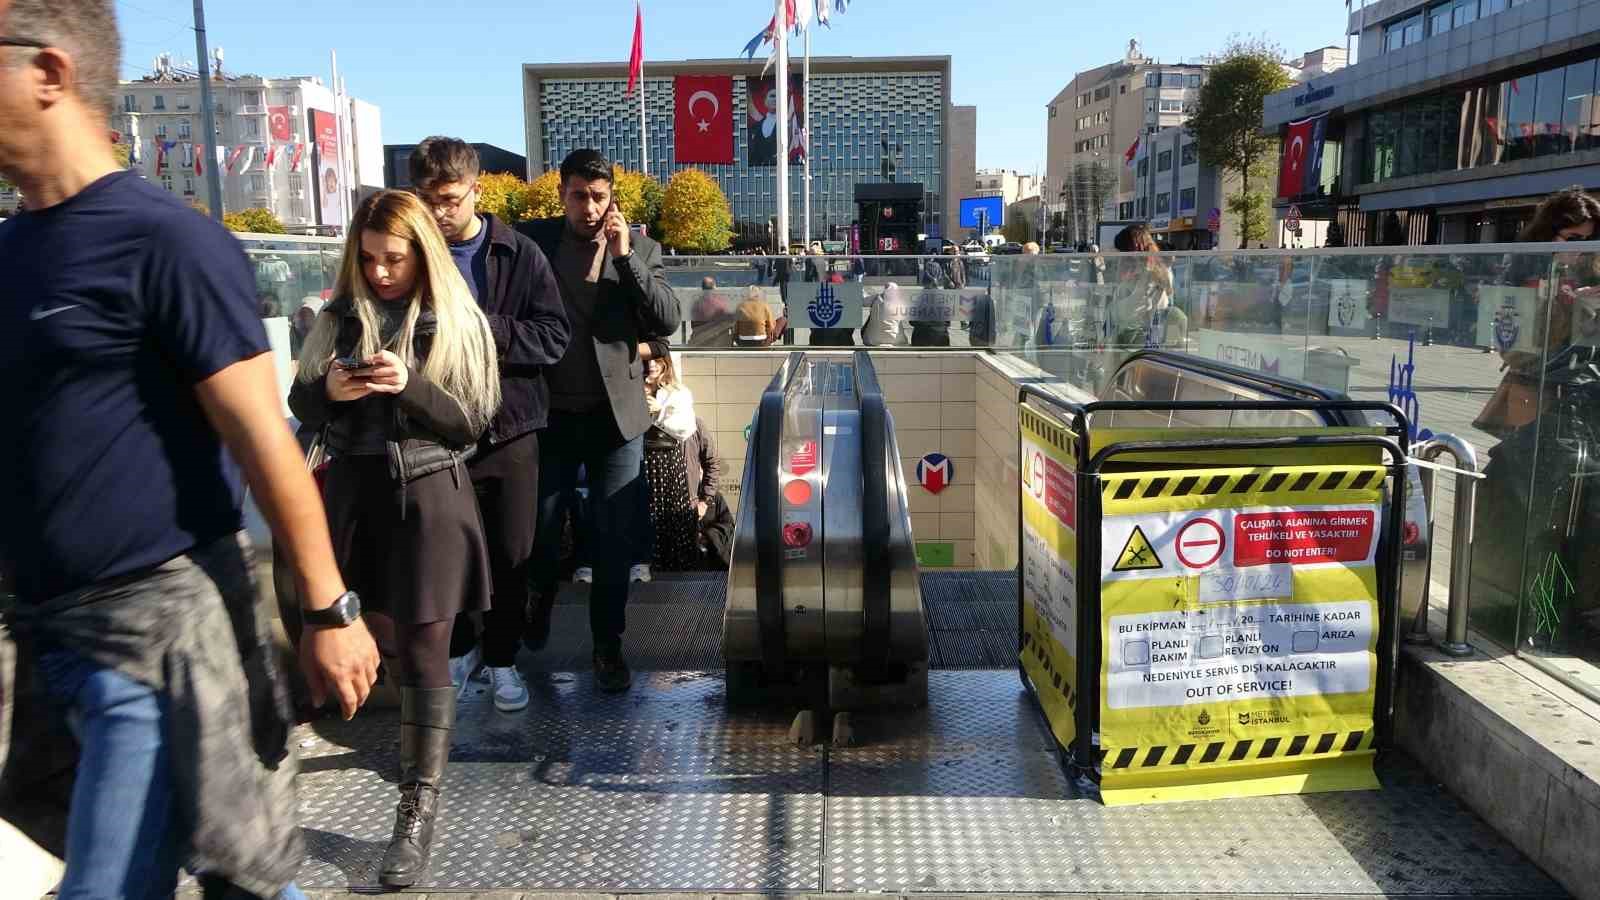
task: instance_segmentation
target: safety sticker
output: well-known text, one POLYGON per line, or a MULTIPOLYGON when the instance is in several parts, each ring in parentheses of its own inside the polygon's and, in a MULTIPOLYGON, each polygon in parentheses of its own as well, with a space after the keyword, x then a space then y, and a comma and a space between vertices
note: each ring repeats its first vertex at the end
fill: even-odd
POLYGON ((1135 524, 1111 570, 1118 572, 1158 570, 1163 569, 1163 564, 1141 528, 1135 524))
POLYGON ((1315 506, 1182 510, 1104 517, 1101 574, 1105 582, 1166 574, 1190 578, 1218 570, 1239 570, 1272 565, 1311 566, 1335 566, 1373 563, 1377 544, 1379 516, 1376 503, 1315 506))

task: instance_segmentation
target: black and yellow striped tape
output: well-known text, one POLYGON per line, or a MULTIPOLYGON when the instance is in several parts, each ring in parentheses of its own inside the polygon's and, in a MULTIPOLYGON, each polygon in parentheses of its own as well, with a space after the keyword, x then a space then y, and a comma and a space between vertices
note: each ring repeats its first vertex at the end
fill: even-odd
POLYGON ((1059 423, 1043 416, 1023 405, 1019 410, 1019 419, 1023 427, 1031 430, 1044 438, 1046 442, 1070 454, 1075 454, 1074 438, 1071 432, 1059 423))
POLYGON ((1268 469, 1237 469, 1214 473, 1185 473, 1177 472, 1101 476, 1102 493, 1107 499, 1120 500, 1194 496, 1215 496, 1257 493, 1288 493, 1341 490, 1362 490, 1374 485, 1384 476, 1385 470, 1380 466, 1275 467, 1268 469))
POLYGON ((1076 708, 1077 695, 1069 681, 1070 673, 1063 673, 1054 669, 1053 661, 1041 643, 1032 639, 1031 635, 1024 631, 1023 636, 1023 653, 1031 652, 1049 678, 1045 684, 1035 684, 1038 689, 1050 689, 1061 695, 1071 710, 1076 708))
POLYGON ((1101 768, 1113 770, 1219 763, 1223 764, 1266 759, 1285 759, 1304 756, 1325 755, 1333 752, 1350 753, 1372 747, 1372 733, 1363 731, 1323 733, 1319 736, 1303 735, 1221 742, 1181 744, 1171 747, 1164 745, 1122 748, 1115 751, 1115 757, 1110 750, 1101 750, 1101 768))

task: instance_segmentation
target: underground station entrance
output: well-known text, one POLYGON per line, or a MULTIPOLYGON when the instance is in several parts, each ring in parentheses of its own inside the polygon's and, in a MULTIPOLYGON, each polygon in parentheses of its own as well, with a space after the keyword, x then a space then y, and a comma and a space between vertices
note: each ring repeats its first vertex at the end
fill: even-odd
MULTIPOLYGON (((1168 422, 1222 412, 1255 428, 1154 430, 1143 424, 1153 407, 1114 398, 1081 405, 1029 388, 1019 396, 1023 565, 1006 572, 918 572, 897 434, 869 355, 789 355, 763 394, 752 428, 728 573, 660 576, 633 587, 624 651, 636 673, 630 692, 605 695, 592 683, 585 585, 564 587, 547 650, 521 658, 533 701, 516 715, 496 711, 487 684, 469 683, 460 702, 430 868, 421 892, 1080 893, 1116 895, 1566 896, 1558 886, 1395 746, 1392 712, 1399 640, 1397 509, 1408 450, 1401 411, 1251 376, 1252 399, 1165 405, 1168 422), (1215 579, 1184 573, 1228 563, 1215 579)), ((299 884, 306 890, 372 892, 394 816, 398 711, 379 708, 299 726, 301 820, 308 846, 299 884)), ((1149 351, 1123 367, 1193 365, 1149 351)))

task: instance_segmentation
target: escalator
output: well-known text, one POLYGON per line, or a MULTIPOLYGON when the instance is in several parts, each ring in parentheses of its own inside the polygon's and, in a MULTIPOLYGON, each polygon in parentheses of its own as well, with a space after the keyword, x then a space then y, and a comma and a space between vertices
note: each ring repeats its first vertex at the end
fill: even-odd
POLYGON ((731 703, 795 703, 821 706, 836 713, 871 707, 916 707, 926 703, 929 665, 928 631, 913 545, 906 486, 893 424, 869 355, 863 350, 846 359, 791 354, 763 394, 752 429, 752 449, 745 468, 729 578, 722 644, 731 703))

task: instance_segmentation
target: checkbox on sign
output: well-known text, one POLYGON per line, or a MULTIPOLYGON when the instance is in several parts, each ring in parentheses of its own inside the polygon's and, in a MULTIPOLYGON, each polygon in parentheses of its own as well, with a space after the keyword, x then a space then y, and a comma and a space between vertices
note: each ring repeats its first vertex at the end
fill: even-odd
POLYGON ((1219 634, 1201 636, 1197 646, 1197 657, 1203 659, 1212 659, 1221 657, 1224 653, 1225 645, 1224 637, 1219 634))
POLYGON ((1306 653, 1315 652, 1319 645, 1319 632, 1315 630, 1297 631, 1292 634, 1292 652, 1297 653, 1306 653))
POLYGON ((1133 666, 1150 664, 1150 643, 1146 641, 1133 641, 1124 644, 1124 653, 1125 665, 1133 666))

